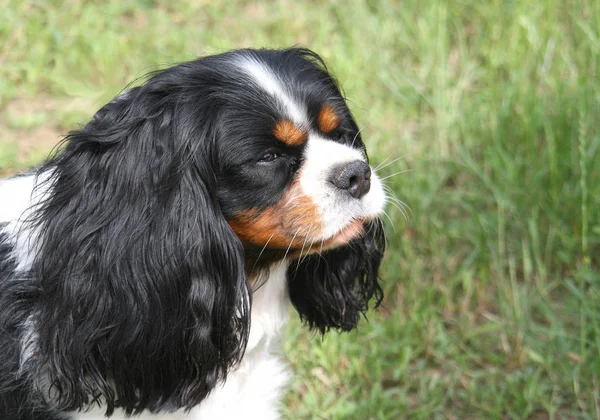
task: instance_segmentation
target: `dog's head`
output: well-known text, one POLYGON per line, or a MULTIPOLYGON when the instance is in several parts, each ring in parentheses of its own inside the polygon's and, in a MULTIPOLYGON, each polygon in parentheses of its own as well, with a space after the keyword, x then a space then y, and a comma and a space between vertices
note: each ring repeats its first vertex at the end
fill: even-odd
POLYGON ((80 409, 97 400, 130 412, 191 407, 199 403, 242 357, 248 336, 253 274, 283 259, 293 260, 287 276, 291 301, 309 326, 324 332, 330 329, 352 330, 372 298, 378 304, 382 294, 377 278, 385 240, 379 218, 385 200, 380 180, 368 164, 366 151, 356 124, 336 84, 317 55, 304 49, 277 50, 242 50, 196 60, 155 73, 141 86, 127 90, 101 109, 84 128, 69 135, 63 149, 40 170, 53 173, 48 185, 50 193, 34 215, 41 241, 33 269, 42 290, 36 312, 38 358, 51 387, 50 392, 62 409, 80 409))

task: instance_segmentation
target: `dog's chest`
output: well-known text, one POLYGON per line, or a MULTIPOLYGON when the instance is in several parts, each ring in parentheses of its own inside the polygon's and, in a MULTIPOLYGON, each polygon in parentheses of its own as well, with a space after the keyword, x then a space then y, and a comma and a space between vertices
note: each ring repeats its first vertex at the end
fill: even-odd
MULTIPOLYGON (((251 325, 250 334, 245 354, 239 366, 228 374, 227 381, 213 390, 207 399, 188 413, 182 411, 168 414, 143 414, 136 418, 142 420, 191 420, 244 418, 251 412, 253 417, 265 420, 279 418, 278 407, 289 376, 286 365, 282 360, 280 354, 280 332, 288 317, 289 300, 286 281, 287 263, 281 263, 274 266, 258 278, 256 284, 263 284, 253 294, 251 325)), ((79 413, 69 418, 73 420, 104 420, 104 410, 98 409, 90 412, 79 413)), ((109 419, 113 420, 124 420, 130 418, 118 411, 109 419)))

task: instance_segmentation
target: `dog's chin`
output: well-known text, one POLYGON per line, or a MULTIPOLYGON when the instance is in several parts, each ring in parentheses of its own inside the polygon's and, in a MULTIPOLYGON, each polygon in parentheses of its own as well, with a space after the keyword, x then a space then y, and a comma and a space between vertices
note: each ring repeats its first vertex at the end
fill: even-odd
POLYGON ((348 224, 335 234, 325 239, 318 239, 312 240, 310 246, 306 246, 302 249, 295 248, 294 251, 289 253, 288 256, 292 259, 303 257, 310 254, 320 253, 345 246, 354 240, 362 236, 365 232, 365 223, 369 220, 361 219, 355 219, 348 224))
POLYGON ((347 244, 353 240, 361 236, 364 232, 364 227, 365 221, 358 219, 351 222, 330 238, 326 240, 327 243, 330 249, 331 248, 342 246, 347 244))

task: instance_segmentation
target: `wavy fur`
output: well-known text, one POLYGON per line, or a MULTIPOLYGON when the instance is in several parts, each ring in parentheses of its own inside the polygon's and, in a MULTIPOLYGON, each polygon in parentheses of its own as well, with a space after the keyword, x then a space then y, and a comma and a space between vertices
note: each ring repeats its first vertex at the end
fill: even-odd
MULTIPOLYGON (((290 248, 269 249, 240 240, 228 221, 247 208, 258 213, 277 204, 302 163, 304 146, 284 146, 269 137, 286 97, 277 100, 243 77, 239 58, 261 60, 265 67, 282 74, 274 83, 288 81, 308 108, 307 121, 315 123, 323 98, 334 103, 342 124, 328 141, 346 147, 349 156, 366 156, 356 125, 335 83, 319 57, 306 49, 279 50, 242 50, 185 63, 151 75, 143 85, 126 91, 102 108, 84 128, 70 133, 57 153, 38 170, 37 192, 42 199, 34 203, 17 233, 12 220, 0 225, 0 376, 0 418, 58 420, 69 413, 101 406, 107 416, 194 409, 226 383, 243 359, 250 335, 252 302, 252 278, 282 263, 290 248), (284 149, 275 163, 254 160, 273 144, 284 149), (18 235, 29 235, 26 248, 18 235)), ((287 286, 292 303, 309 326, 325 333, 330 329, 351 330, 374 297, 376 306, 383 296, 377 277, 384 246, 382 223, 376 219, 367 224, 366 234, 345 246, 306 257, 282 272, 282 285, 268 290, 287 304, 287 286)), ((266 298, 261 300, 259 321, 277 312, 276 324, 286 316, 266 298)), ((273 357, 266 343, 263 357, 273 357)))

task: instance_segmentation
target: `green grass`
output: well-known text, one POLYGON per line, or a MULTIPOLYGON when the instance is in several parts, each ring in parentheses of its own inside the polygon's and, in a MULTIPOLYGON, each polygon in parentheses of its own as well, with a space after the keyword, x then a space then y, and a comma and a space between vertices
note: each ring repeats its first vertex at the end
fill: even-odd
POLYGON ((157 67, 232 48, 306 45, 323 55, 345 89, 375 164, 390 164, 380 170, 394 194, 412 208, 407 221, 392 205, 388 211, 389 246, 383 271, 387 295, 383 309, 372 313, 356 332, 323 338, 306 333, 293 315, 284 350, 297 374, 285 401, 286 418, 600 418, 600 2, 592 0, 536 1, 394 1, 390 0, 249 2, 110 0, 104 2, 0 0, 3 16, 0 25, 0 171, 14 172, 40 158, 20 152, 20 139, 44 126, 61 132, 82 122, 130 81, 157 67), (16 97, 31 101, 33 112, 8 112, 16 97), (53 104, 49 109, 34 108, 40 97, 53 104))

